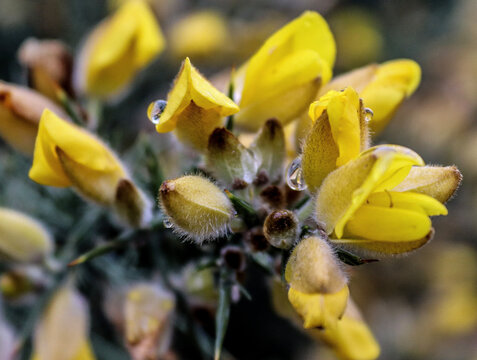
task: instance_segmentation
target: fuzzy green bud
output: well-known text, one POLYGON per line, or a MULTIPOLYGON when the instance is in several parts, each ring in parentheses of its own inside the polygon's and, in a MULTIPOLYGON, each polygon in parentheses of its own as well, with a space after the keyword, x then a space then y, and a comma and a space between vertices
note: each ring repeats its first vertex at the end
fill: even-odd
POLYGON ((285 249, 290 249, 295 243, 298 238, 299 232, 299 223, 297 218, 293 212, 285 209, 286 210, 276 210, 269 214, 265 220, 263 228, 263 233, 270 244, 275 247, 285 249))
POLYGON ((271 119, 266 121, 261 130, 253 146, 252 147, 260 160, 259 171, 261 170, 265 172, 272 181, 280 179, 283 174, 283 168, 286 152, 286 145, 283 127, 279 121, 275 119, 271 119))
POLYGON ((224 128, 218 128, 213 131, 209 138, 208 146, 207 161, 217 178, 221 180, 228 185, 236 183, 241 180, 248 184, 252 182, 256 173, 257 167, 257 163, 252 152, 245 148, 235 136, 229 131, 224 128))
POLYGON ((163 181, 159 191, 161 206, 168 219, 178 233, 184 236, 195 240, 201 242, 205 240, 219 237, 226 233, 230 222, 235 212, 231 202, 221 189, 204 177, 188 175, 172 180, 163 181))

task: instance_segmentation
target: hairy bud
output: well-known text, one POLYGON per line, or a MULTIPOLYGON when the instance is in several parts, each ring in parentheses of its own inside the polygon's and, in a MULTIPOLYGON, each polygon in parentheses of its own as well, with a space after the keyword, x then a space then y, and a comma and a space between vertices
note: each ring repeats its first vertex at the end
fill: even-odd
POLYGON ((233 184, 240 180, 244 181, 248 184, 252 182, 256 172, 256 163, 253 154, 241 144, 237 138, 229 131, 224 128, 217 128, 212 133, 209 138, 207 160, 208 163, 218 178, 227 184, 233 184))
POLYGON ((214 184, 206 178, 191 175, 172 180, 168 180, 162 183, 159 192, 160 200, 162 208, 177 232, 185 236, 201 242, 208 239, 216 238, 226 233, 229 224, 234 214, 234 210, 232 204, 226 195, 214 184))

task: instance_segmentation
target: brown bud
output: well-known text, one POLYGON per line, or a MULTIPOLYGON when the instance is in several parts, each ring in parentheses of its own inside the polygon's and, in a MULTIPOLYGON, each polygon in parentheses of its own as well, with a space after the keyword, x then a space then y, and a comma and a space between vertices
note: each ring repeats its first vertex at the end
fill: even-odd
POLYGON ((244 255, 243 249, 237 246, 225 246, 221 251, 221 258, 224 264, 233 270, 241 272, 245 270, 246 262, 245 253, 244 255))
POLYGON ((285 196, 283 190, 279 187, 275 185, 270 185, 263 189, 260 194, 261 198, 266 202, 273 208, 280 208, 284 206, 285 198, 285 196))
POLYGON ((266 238, 272 246, 285 249, 291 248, 297 240, 299 233, 298 220, 293 212, 285 209, 286 210, 276 210, 269 214, 265 220, 263 228, 263 232, 266 238))
POLYGON ((57 100, 57 87, 61 88, 71 95, 73 95, 71 79, 72 80, 73 59, 69 50, 65 44, 56 40, 40 40, 33 38, 29 38, 22 43, 18 52, 19 62, 29 70, 29 76, 30 86, 44 95, 52 99, 57 100))
POLYGON ((246 243, 248 244, 252 251, 256 252, 260 251, 264 251, 268 249, 269 248, 269 244, 263 233, 263 231, 262 227, 255 227, 246 233, 245 238, 246 243))

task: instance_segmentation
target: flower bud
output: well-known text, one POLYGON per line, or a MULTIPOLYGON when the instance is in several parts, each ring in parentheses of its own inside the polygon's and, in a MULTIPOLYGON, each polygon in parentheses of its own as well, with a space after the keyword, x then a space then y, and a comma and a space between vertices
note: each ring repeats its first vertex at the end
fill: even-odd
POLYGON ((182 58, 188 56, 201 59, 207 57, 212 60, 210 54, 223 53, 230 36, 227 26, 227 21, 222 14, 211 10, 206 10, 193 13, 179 20, 172 25, 169 38, 171 45, 172 51, 176 57, 182 58))
POLYGON ((191 264, 186 267, 183 274, 184 288, 187 294, 196 301, 207 303, 214 303, 217 301, 218 295, 215 284, 214 275, 214 269, 210 267, 203 269, 197 269, 196 265, 191 264))
POLYGON ((134 360, 140 360, 155 359, 166 352, 169 348, 172 335, 172 317, 175 306, 174 295, 157 285, 145 283, 134 285, 127 291, 124 304, 124 330, 128 348, 134 360))
POLYGON ((264 171, 272 182, 280 180, 283 175, 284 170, 283 168, 286 152, 285 136, 283 127, 279 121, 275 119, 270 119, 265 122, 255 142, 252 146, 253 151, 257 154, 259 161, 259 171, 264 171))
POLYGON ((242 248, 235 246, 227 246, 221 249, 221 259, 225 265, 231 269, 240 272, 244 272, 246 265, 246 260, 245 255, 242 248))
POLYGON ((161 206, 164 212, 179 234, 189 238, 197 240, 199 243, 205 240, 219 237, 227 232, 229 223, 235 212, 231 202, 227 196, 215 185, 207 179, 200 176, 185 176, 172 180, 168 180, 162 183, 159 191, 161 206))
POLYGON ((88 324, 89 320, 87 304, 77 291, 73 288, 71 284, 67 284, 57 291, 36 327, 34 337, 33 359, 38 360, 74 360, 78 359, 91 360, 95 359, 88 341, 88 324))
POLYGON ((248 185, 252 182, 256 173, 256 162, 253 153, 246 149, 232 133, 224 128, 216 128, 210 136, 208 144, 207 161, 217 178, 224 182, 227 186, 242 180, 248 185))
POLYGON ((32 262, 41 260, 50 255, 53 249, 53 240, 51 236, 41 224, 35 220, 19 212, 10 209, 0 208, 0 255, 10 260, 20 262, 32 262))
POLYGON ((72 96, 72 79, 73 59, 71 53, 64 43, 56 40, 40 40, 33 38, 27 38, 21 45, 18 52, 19 62, 28 69, 30 86, 54 101, 58 101, 57 93, 58 88, 62 88, 72 96))
POLYGON ((349 293, 346 276, 340 267, 338 261, 326 240, 316 237, 309 237, 301 241, 294 249, 286 265, 285 278, 289 285, 288 297, 291 304, 303 319, 305 328, 323 327, 321 328, 334 327, 343 314, 345 310, 349 293))
POLYGON ((239 111, 238 106, 229 98, 218 90, 204 77, 192 65, 188 57, 183 63, 179 73, 176 78, 173 86, 168 95, 167 104, 159 119, 156 122, 156 130, 160 133, 168 132, 175 130, 178 137, 183 143, 200 151, 204 151, 207 147, 210 135, 216 127, 221 126, 223 117, 234 114, 239 111))
POLYGON ((43 112, 47 107, 60 116, 67 117, 63 110, 50 100, 39 93, 23 87, 13 85, 0 81, 0 136, 10 145, 17 150, 28 156, 32 156, 38 129, 38 125, 43 112))
POLYGON ((289 249, 294 245, 298 238, 299 232, 299 226, 298 219, 292 211, 284 209, 286 210, 276 210, 269 214, 265 220, 263 227, 263 233, 270 244, 275 247, 285 249, 289 249))
POLYGON ((124 91, 133 80, 135 75, 157 57, 165 46, 165 42, 161 30, 153 12, 147 2, 139 0, 132 0, 126 2, 111 16, 99 24, 88 37, 81 51, 75 70, 75 86, 82 92, 96 97, 109 98, 117 95, 124 91))

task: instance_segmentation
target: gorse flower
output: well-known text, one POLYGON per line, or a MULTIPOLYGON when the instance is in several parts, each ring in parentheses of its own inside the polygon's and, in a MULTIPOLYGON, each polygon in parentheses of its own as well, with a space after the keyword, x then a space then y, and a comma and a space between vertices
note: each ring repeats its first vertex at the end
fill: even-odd
POLYGON ((88 307, 81 295, 73 288, 71 284, 66 284, 55 293, 46 311, 43 315, 35 330, 33 360, 94 360, 95 358, 88 340, 88 328, 89 324, 88 307))
POLYGON ((122 92, 132 81, 137 72, 149 64, 163 49, 166 44, 160 28, 154 15, 147 2, 140 0, 128 0, 110 17, 105 20, 93 30, 84 44, 75 72, 75 82, 80 91, 89 95, 102 98, 109 98, 122 92))
POLYGON ((48 109, 43 112, 36 141, 33 163, 29 173, 30 178, 40 184, 59 187, 67 187, 72 186, 82 195, 102 205, 115 208, 131 226, 140 226, 149 219, 150 213, 148 201, 142 193, 133 183, 123 165, 112 151, 100 140, 86 131, 62 119, 48 109))
POLYGON ((175 130, 179 139, 186 144, 198 150, 204 151, 207 147, 209 136, 215 128, 222 124, 223 117, 234 114, 239 111, 238 106, 224 94, 219 91, 193 67, 189 58, 185 58, 180 70, 168 95, 167 104, 164 109, 156 109, 156 104, 152 103, 148 110, 148 116, 156 125, 156 130, 161 133, 175 130))
POLYGON ((316 96, 320 87, 330 80, 336 52, 334 39, 325 20, 317 12, 306 12, 288 24, 271 36, 255 54, 240 68, 232 80, 235 85, 234 99, 239 102, 241 110, 236 117, 237 125, 248 131, 257 131, 264 122, 272 117, 278 119, 282 124, 286 124, 302 113, 316 96))

